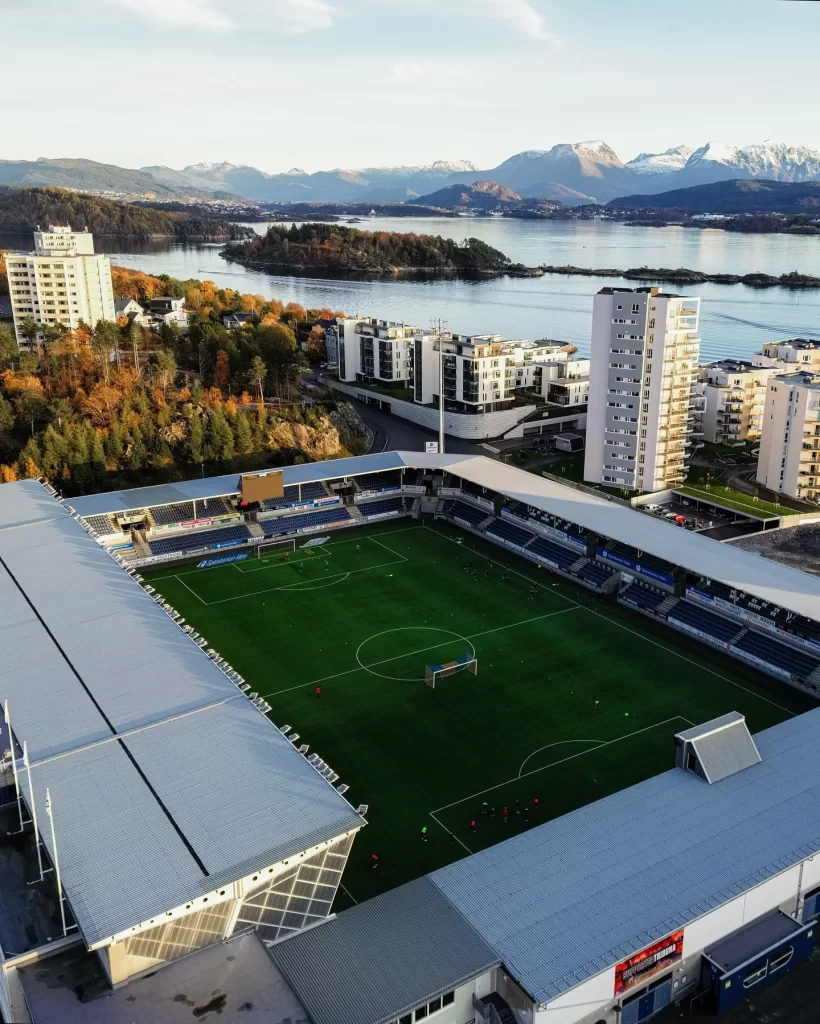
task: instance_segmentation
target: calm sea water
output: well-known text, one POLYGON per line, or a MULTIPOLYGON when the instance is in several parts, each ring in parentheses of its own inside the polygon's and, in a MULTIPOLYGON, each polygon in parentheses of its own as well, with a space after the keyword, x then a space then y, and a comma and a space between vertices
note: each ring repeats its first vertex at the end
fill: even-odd
MULTIPOLYGON (((114 263, 179 278, 211 279, 220 285, 317 308, 321 306, 427 326, 433 318, 447 320, 451 329, 463 333, 499 333, 508 338, 552 338, 574 343, 582 353, 588 352, 593 294, 603 285, 635 285, 618 279, 548 275, 537 279, 500 278, 487 281, 346 281, 264 274, 226 263, 219 255, 220 245, 177 246, 134 246, 127 252, 100 239, 99 251, 109 251, 114 263)), ((820 276, 820 237, 734 234, 712 229, 634 228, 607 222, 541 222, 505 219, 451 218, 378 218, 359 224, 362 228, 439 234, 460 240, 472 234, 528 266, 541 263, 590 267, 686 267, 712 272, 745 273, 755 271, 777 274, 794 270, 820 276)), ((705 284, 685 291, 702 298, 702 359, 749 355, 767 340, 799 336, 820 336, 820 291, 798 292, 705 284)), ((263 234, 268 225, 256 224, 251 227, 263 234)))

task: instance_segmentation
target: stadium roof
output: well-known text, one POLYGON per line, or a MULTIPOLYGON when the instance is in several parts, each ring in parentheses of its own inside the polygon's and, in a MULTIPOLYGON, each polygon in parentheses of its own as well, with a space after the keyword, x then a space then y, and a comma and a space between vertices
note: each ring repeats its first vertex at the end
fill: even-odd
POLYGON ((453 946, 475 932, 537 1004, 544 1004, 820 850, 820 709, 816 709, 755 735, 763 761, 712 785, 682 768, 671 770, 445 867, 426 878, 446 899, 446 905, 420 891, 399 890, 377 898, 274 947, 274 957, 317 1024, 381 1024, 404 1013, 408 991, 420 993, 419 1002, 486 970, 491 960, 478 955, 453 962, 453 946), (403 929, 391 925, 391 915, 412 920, 420 893, 428 910, 424 933, 419 943, 390 948, 403 929), (418 981, 430 970, 436 989, 426 994, 418 981), (359 1006, 358 1016, 333 1014, 335 1006, 359 1006), (329 966, 338 955, 344 971, 329 966), (431 971, 440 958, 442 971, 431 971))
MULTIPOLYGON (((40 822, 46 821, 46 787, 50 790, 64 889, 83 937, 89 946, 216 888, 360 826, 363 820, 171 619, 35 480, 0 486, 0 703, 6 699, 17 742, 27 742, 34 796, 21 776, 26 800, 35 803, 40 822)), ((51 856, 49 829, 40 832, 51 856)))
POLYGON ((433 883, 429 877, 423 877, 354 908, 324 923, 272 946, 271 955, 316 1024, 393 1024, 397 1018, 501 963, 498 956, 433 883))
MULTIPOLYGON (((601 535, 682 567, 692 573, 714 579, 783 608, 820 622, 820 579, 745 550, 688 531, 608 500, 606 496, 584 492, 485 457, 466 455, 429 455, 411 452, 393 452, 284 468, 285 485, 406 467, 447 470, 471 482, 502 493, 601 535)), ((149 505, 238 493, 240 477, 231 475, 151 488, 141 488, 71 499, 72 506, 82 516, 145 507, 149 505)))
MULTIPOLYGON (((69 499, 68 503, 81 516, 110 513, 240 493, 241 475, 233 474, 189 480, 175 483, 108 492, 69 499)), ((401 469, 407 464, 399 452, 388 452, 379 454, 282 467, 285 486, 393 469, 401 469)))

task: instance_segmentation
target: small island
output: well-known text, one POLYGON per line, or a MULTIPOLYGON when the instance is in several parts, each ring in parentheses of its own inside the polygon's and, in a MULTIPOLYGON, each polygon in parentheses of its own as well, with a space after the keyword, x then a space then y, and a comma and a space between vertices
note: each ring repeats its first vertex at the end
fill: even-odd
POLYGON ((360 230, 335 224, 310 223, 290 226, 272 225, 266 234, 238 244, 228 245, 220 254, 226 259, 252 269, 270 272, 323 273, 346 276, 363 276, 488 277, 504 275, 527 277, 542 276, 545 270, 513 263, 508 256, 478 239, 470 238, 461 243, 440 236, 360 230))
POLYGON ((758 272, 741 275, 725 273, 711 273, 685 268, 649 268, 645 267, 628 269, 600 268, 583 268, 570 265, 562 266, 554 266, 546 265, 541 268, 544 273, 572 276, 609 277, 650 283, 659 282, 688 286, 704 283, 714 283, 727 285, 738 284, 759 288, 779 287, 793 289, 813 289, 820 288, 820 278, 794 271, 777 276, 758 272))

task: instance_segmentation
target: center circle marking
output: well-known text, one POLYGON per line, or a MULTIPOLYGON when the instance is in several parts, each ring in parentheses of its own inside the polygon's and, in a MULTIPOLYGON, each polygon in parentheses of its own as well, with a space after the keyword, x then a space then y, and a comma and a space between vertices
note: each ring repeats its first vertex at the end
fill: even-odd
MULTIPOLYGON (((425 676, 413 677, 397 677, 378 671, 363 662, 360 655, 363 648, 372 641, 380 637, 393 633, 411 631, 426 631, 447 634, 448 637, 463 641, 471 653, 472 657, 476 656, 474 645, 465 637, 454 631, 440 627, 418 626, 398 627, 382 631, 367 638, 357 648, 355 657, 360 667, 374 676, 391 681, 424 682, 425 676)), ((405 654, 398 653, 394 658, 384 660, 383 664, 388 665, 390 661, 410 656, 412 651, 405 654)), ((442 646, 448 641, 443 641, 438 645, 430 644, 430 649, 425 649, 422 653, 432 655, 436 646, 442 646)))

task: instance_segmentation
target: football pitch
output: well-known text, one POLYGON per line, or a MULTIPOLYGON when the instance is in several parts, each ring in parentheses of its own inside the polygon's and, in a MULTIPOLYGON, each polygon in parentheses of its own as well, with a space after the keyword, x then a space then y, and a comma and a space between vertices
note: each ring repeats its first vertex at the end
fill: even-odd
POLYGON ((446 523, 403 520, 333 534, 325 546, 284 552, 281 548, 240 563, 199 570, 190 564, 144 575, 272 707, 270 716, 277 725, 289 724, 349 786, 352 805, 369 804, 368 823, 354 844, 340 901, 360 901, 673 766, 673 734, 732 710, 745 714, 752 733, 816 705, 808 697, 702 645, 558 577, 446 523), (478 675, 462 672, 425 685, 425 666, 475 653, 478 675))

